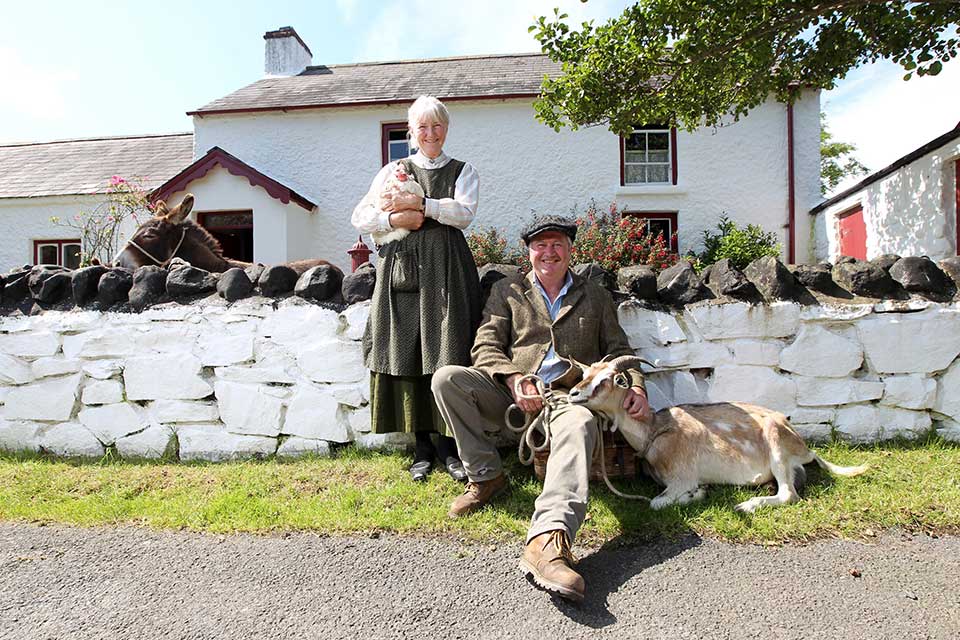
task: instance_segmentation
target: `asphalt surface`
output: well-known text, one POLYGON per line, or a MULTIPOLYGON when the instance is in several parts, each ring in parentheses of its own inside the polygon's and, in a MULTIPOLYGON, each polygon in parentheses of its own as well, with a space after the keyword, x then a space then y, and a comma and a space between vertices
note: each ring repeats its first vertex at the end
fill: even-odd
POLYGON ((88 638, 530 638, 545 640, 573 638, 892 638, 960 639, 960 538, 915 536, 891 532, 870 543, 831 541, 776 547, 725 544, 696 538, 631 546, 612 544, 600 549, 576 549, 589 593, 580 607, 557 601, 525 580, 516 567, 520 545, 475 545, 445 539, 324 537, 308 534, 278 536, 212 535, 130 528, 87 529, 0 523, 0 639, 88 638))

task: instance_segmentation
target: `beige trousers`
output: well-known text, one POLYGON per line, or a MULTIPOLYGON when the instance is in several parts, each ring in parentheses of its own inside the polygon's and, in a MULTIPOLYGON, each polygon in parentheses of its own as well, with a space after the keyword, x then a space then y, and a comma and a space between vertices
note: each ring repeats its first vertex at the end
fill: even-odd
MULTIPOLYGON (((462 462, 470 481, 481 482, 495 478, 503 473, 502 461, 494 444, 497 434, 510 433, 503 423, 504 412, 514 400, 505 386, 477 369, 461 366, 444 366, 435 373, 432 380, 432 391, 441 414, 454 435, 462 462)), ((590 466, 597 433, 594 415, 584 407, 563 403, 552 411, 550 420, 551 442, 543 489, 536 501, 527 541, 544 532, 560 529, 565 530, 572 542, 586 515, 590 466)))

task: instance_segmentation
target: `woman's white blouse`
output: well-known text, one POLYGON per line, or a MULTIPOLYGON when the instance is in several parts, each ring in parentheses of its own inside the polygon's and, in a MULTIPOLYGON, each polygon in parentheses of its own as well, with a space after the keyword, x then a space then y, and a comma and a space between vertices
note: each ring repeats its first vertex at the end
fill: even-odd
MULTIPOLYGON (((466 162, 455 184, 454 197, 438 199, 426 198, 425 216, 459 229, 464 229, 473 221, 478 203, 479 177, 474 167, 466 162)), ((351 223, 361 233, 388 231, 392 228, 389 222, 389 212, 380 211, 378 204, 384 183, 394 168, 396 163, 392 162, 384 166, 375 177, 368 192, 353 211, 351 223)), ((419 152, 408 158, 418 167, 428 169, 438 169, 450 162, 451 158, 442 152, 436 159, 430 159, 419 152)))

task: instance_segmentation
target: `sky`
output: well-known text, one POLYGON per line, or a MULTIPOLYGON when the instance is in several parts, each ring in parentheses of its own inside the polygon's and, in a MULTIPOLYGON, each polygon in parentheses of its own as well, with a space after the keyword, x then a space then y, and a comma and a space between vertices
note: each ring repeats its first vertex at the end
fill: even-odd
MULTIPOLYGON (((314 65, 494 53, 534 52, 540 48, 527 29, 538 15, 551 15, 555 6, 568 13, 572 25, 591 18, 600 21, 619 14, 631 2, 614 0, 485 0, 481 2, 446 2, 442 0, 272 0, 268 2, 208 0, 148 2, 35 0, 27 3, 5 3, 0 15, 0 143, 190 131, 193 123, 185 113, 261 78, 263 71, 263 32, 292 25, 312 50, 314 65)), ((856 69, 820 98, 834 139, 855 144, 859 160, 874 172, 960 123, 960 62, 954 60, 936 77, 902 81, 903 71, 889 62, 856 69)))

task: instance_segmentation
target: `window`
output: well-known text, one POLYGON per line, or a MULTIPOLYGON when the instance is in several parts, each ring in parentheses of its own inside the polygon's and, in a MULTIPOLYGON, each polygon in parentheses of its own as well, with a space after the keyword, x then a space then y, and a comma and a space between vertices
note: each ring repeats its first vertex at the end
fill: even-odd
POLYGON ((382 164, 385 165, 389 163, 409 156, 410 152, 407 135, 407 123, 383 123, 381 127, 382 155, 382 164))
POLYGON ((676 129, 658 125, 637 127, 627 137, 621 137, 621 185, 677 184, 676 129))
POLYGON ((664 240, 668 243, 670 250, 674 253, 679 253, 678 244, 678 239, 676 235, 677 229, 677 212, 646 212, 624 211, 623 215, 641 219, 646 221, 647 225, 647 231, 655 236, 662 232, 664 240))
POLYGON ((41 265, 57 265, 72 269, 80 268, 81 256, 81 245, 79 239, 69 239, 67 240, 34 240, 34 264, 41 265))
POLYGON ((252 210, 235 211, 197 212, 198 223, 210 233, 220 244, 224 257, 245 262, 253 262, 254 258, 253 247, 253 228, 254 218, 252 210))

